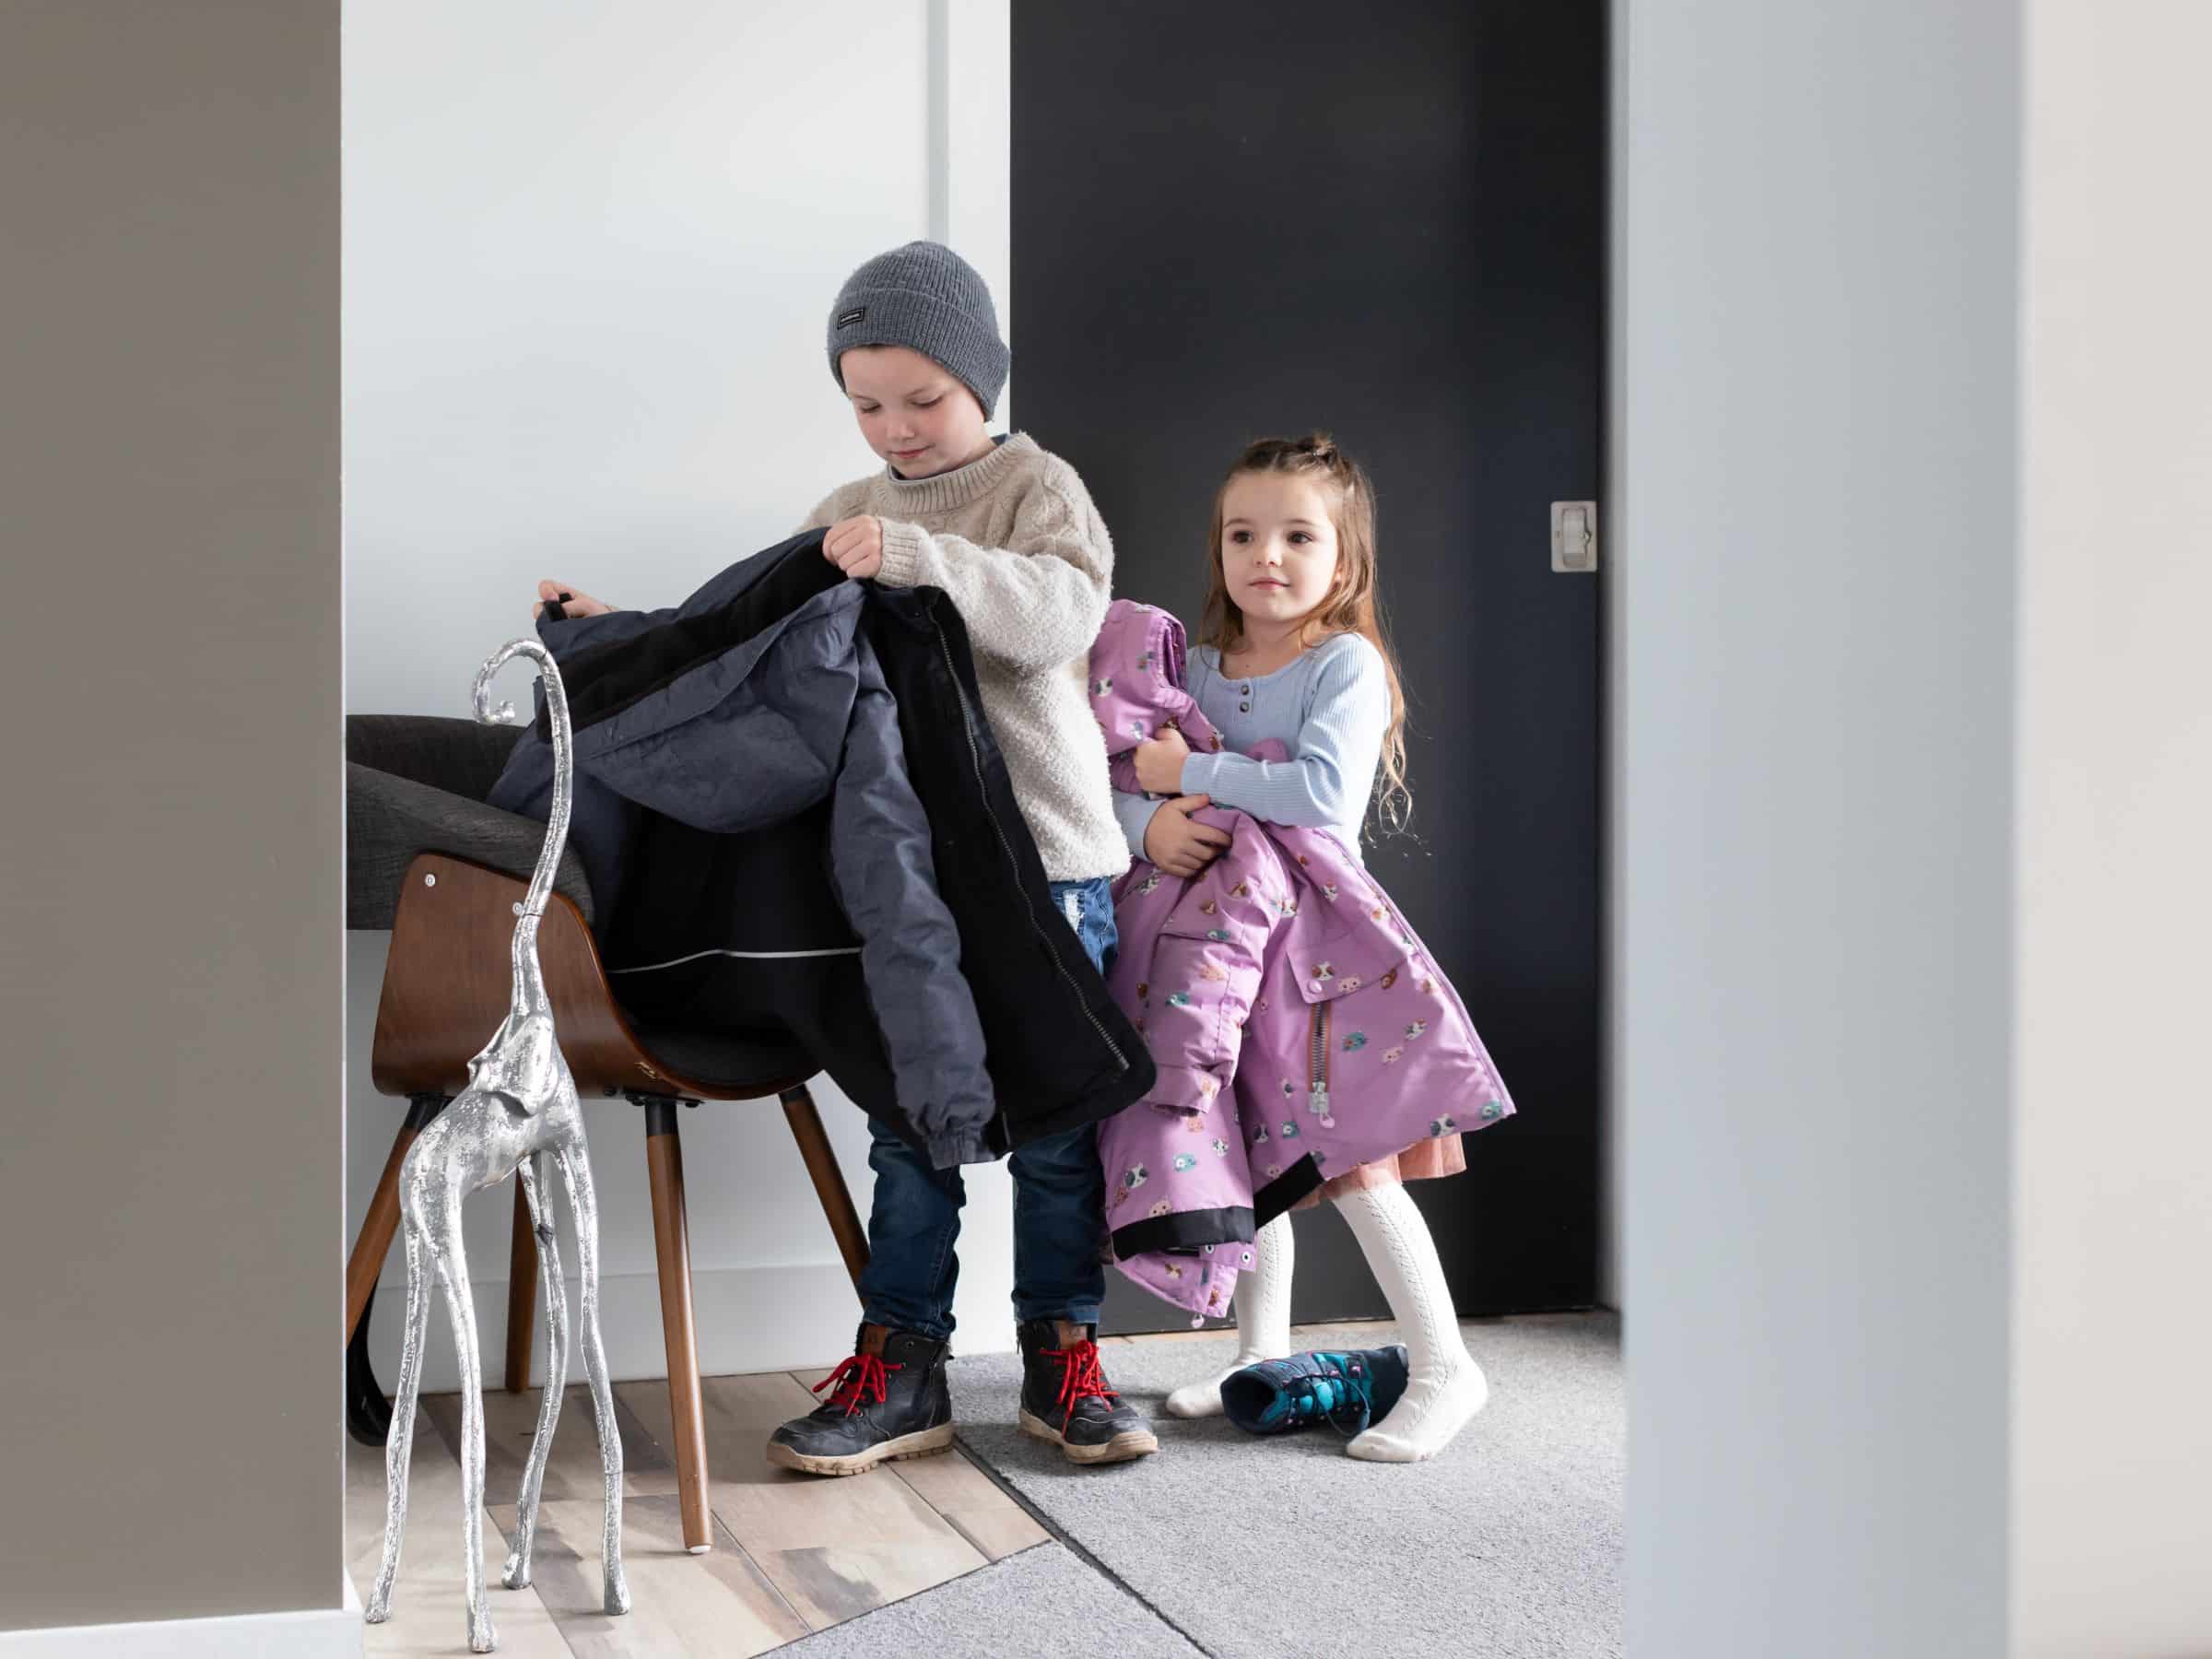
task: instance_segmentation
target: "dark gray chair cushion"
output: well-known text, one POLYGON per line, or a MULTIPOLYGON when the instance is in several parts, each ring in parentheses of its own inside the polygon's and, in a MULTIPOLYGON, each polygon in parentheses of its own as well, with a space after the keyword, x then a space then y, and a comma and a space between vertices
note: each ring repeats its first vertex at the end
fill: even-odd
POLYGON ((488 724, 469 719, 427 716, 359 714, 347 717, 347 759, 478 802, 487 801, 524 728, 488 724))
MULTIPOLYGON (((442 853, 526 878, 534 869, 545 839, 546 825, 483 804, 519 732, 465 720, 414 716, 356 715, 347 718, 347 928, 388 929, 393 923, 400 883, 412 858, 424 852, 442 853)), ((556 890, 575 900, 589 923, 594 913, 582 862, 571 847, 564 852, 556 875, 556 890)))
POLYGON ((816 1058, 787 1036, 721 1032, 644 1024, 632 1019, 632 1031, 646 1053, 676 1073, 707 1087, 739 1092, 770 1083, 809 1078, 822 1068, 816 1058))

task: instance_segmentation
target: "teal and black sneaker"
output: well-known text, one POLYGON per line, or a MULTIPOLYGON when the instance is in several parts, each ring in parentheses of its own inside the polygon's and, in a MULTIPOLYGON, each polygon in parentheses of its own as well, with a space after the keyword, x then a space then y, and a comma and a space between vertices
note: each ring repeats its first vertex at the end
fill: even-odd
POLYGON ((1402 1344, 1382 1348, 1346 1352, 1304 1352, 1247 1367, 1224 1380, 1220 1389, 1226 1417, 1239 1427, 1255 1434, 1288 1433, 1325 1420, 1347 1437, 1360 1432, 1390 1410, 1406 1390, 1409 1369, 1407 1350, 1402 1344))

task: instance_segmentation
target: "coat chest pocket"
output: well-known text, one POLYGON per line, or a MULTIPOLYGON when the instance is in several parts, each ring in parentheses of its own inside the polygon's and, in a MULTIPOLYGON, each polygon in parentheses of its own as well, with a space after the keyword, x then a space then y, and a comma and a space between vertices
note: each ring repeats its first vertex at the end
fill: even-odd
POLYGON ((1406 949, 1384 938, 1340 931, 1324 935, 1317 929, 1286 940, 1291 971, 1306 1006, 1306 1111, 1323 1129, 1335 1128, 1331 1093, 1338 1054, 1355 1053, 1367 1047, 1368 1036, 1347 1013, 1347 999, 1371 988, 1386 987, 1403 969, 1406 949))

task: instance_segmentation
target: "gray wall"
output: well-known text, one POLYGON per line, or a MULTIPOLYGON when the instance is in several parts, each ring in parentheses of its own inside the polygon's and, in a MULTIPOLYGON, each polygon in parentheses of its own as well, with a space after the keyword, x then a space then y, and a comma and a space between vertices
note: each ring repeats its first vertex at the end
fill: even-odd
POLYGON ((2212 1255, 2212 1131, 2204 1064, 2206 936, 2212 934, 2212 698, 2206 691, 2205 625, 2212 606, 2212 224, 2176 205, 2200 197, 2207 135, 2203 65, 2212 58, 2212 7, 2033 0, 2028 6, 2028 134, 2023 208, 2017 1037, 2016 1057, 2012 1590, 2016 1659, 2167 1659, 2212 1652, 2211 1432, 2205 1407, 2212 1349, 2204 1281, 2212 1255))
POLYGON ((1618 1035, 1630 1444, 1627 1640, 1639 1656, 1979 1659, 2003 1651, 2006 1537, 2008 1010, 2018 33, 2014 7, 1963 0, 1688 0, 1669 7, 1617 6, 1627 70, 1616 112, 1625 185, 1618 493, 1633 523, 1618 559, 1619 1021, 1618 1035))
POLYGON ((16 1628, 321 1606, 340 1603, 341 840, 338 411, 338 9, 334 0, 198 0, 187 6, 94 0, 12 0, 0 10, 0 529, 8 794, 0 888, 0 1038, 8 1093, 0 1175, 0 1626, 16 1628))

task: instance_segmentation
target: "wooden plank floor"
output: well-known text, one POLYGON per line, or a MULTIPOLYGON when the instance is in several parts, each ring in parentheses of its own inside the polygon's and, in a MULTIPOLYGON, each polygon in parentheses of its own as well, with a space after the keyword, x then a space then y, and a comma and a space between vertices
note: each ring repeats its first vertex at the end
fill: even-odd
MULTIPOLYGON (((514 1499, 535 1421, 538 1394, 487 1393, 486 1568, 500 1653, 511 1659, 746 1659, 1050 1540, 1047 1533, 957 1447, 943 1456, 888 1464, 854 1478, 820 1478, 771 1467, 762 1453, 770 1430, 817 1403, 807 1385, 829 1371, 712 1377, 702 1383, 715 1548, 697 1558, 683 1549, 665 1382, 618 1383, 615 1399, 625 1457, 625 1559, 634 1610, 617 1619, 599 1611, 600 1474, 587 1391, 579 1383, 568 1389, 544 1484, 533 1587, 518 1594, 497 1585, 514 1524, 514 1499)), ((441 1655, 466 1652, 460 1531, 459 1395, 425 1396, 414 1444, 408 1530, 389 1623, 366 1629, 368 1655, 441 1655)), ((382 1452, 347 1443, 347 1534, 350 1573, 365 1602, 380 1559, 384 1493, 382 1452)), ((1295 1347, 1360 1346, 1391 1338, 1387 1324, 1296 1327, 1295 1347)), ((1101 1347, 1220 1339, 1218 1329, 1101 1339, 1101 1347)))
MULTIPOLYGON (((500 1653, 520 1659, 620 1659, 695 1655, 746 1659, 1049 1540, 1041 1526, 956 1449, 942 1456, 888 1464, 858 1477, 826 1479, 773 1468, 762 1455, 770 1430, 817 1403, 806 1383, 827 1373, 828 1365, 806 1378, 782 1372, 707 1379, 703 1385, 715 1548, 698 1558, 683 1549, 665 1382, 618 1383, 616 1404, 625 1458, 625 1559, 633 1612, 612 1619, 599 1610, 601 1509, 596 1446, 586 1390, 570 1387, 546 1474, 532 1588, 518 1594, 497 1585, 515 1521, 513 1500, 535 1422, 538 1393, 486 1394, 486 1567, 500 1653)), ((377 1656, 466 1653, 460 1528, 459 1395, 425 1396, 415 1438, 407 1534, 389 1623, 366 1629, 366 1653, 377 1656)), ((365 1601, 380 1559, 384 1490, 382 1450, 347 1444, 347 1550, 355 1586, 365 1601)))

